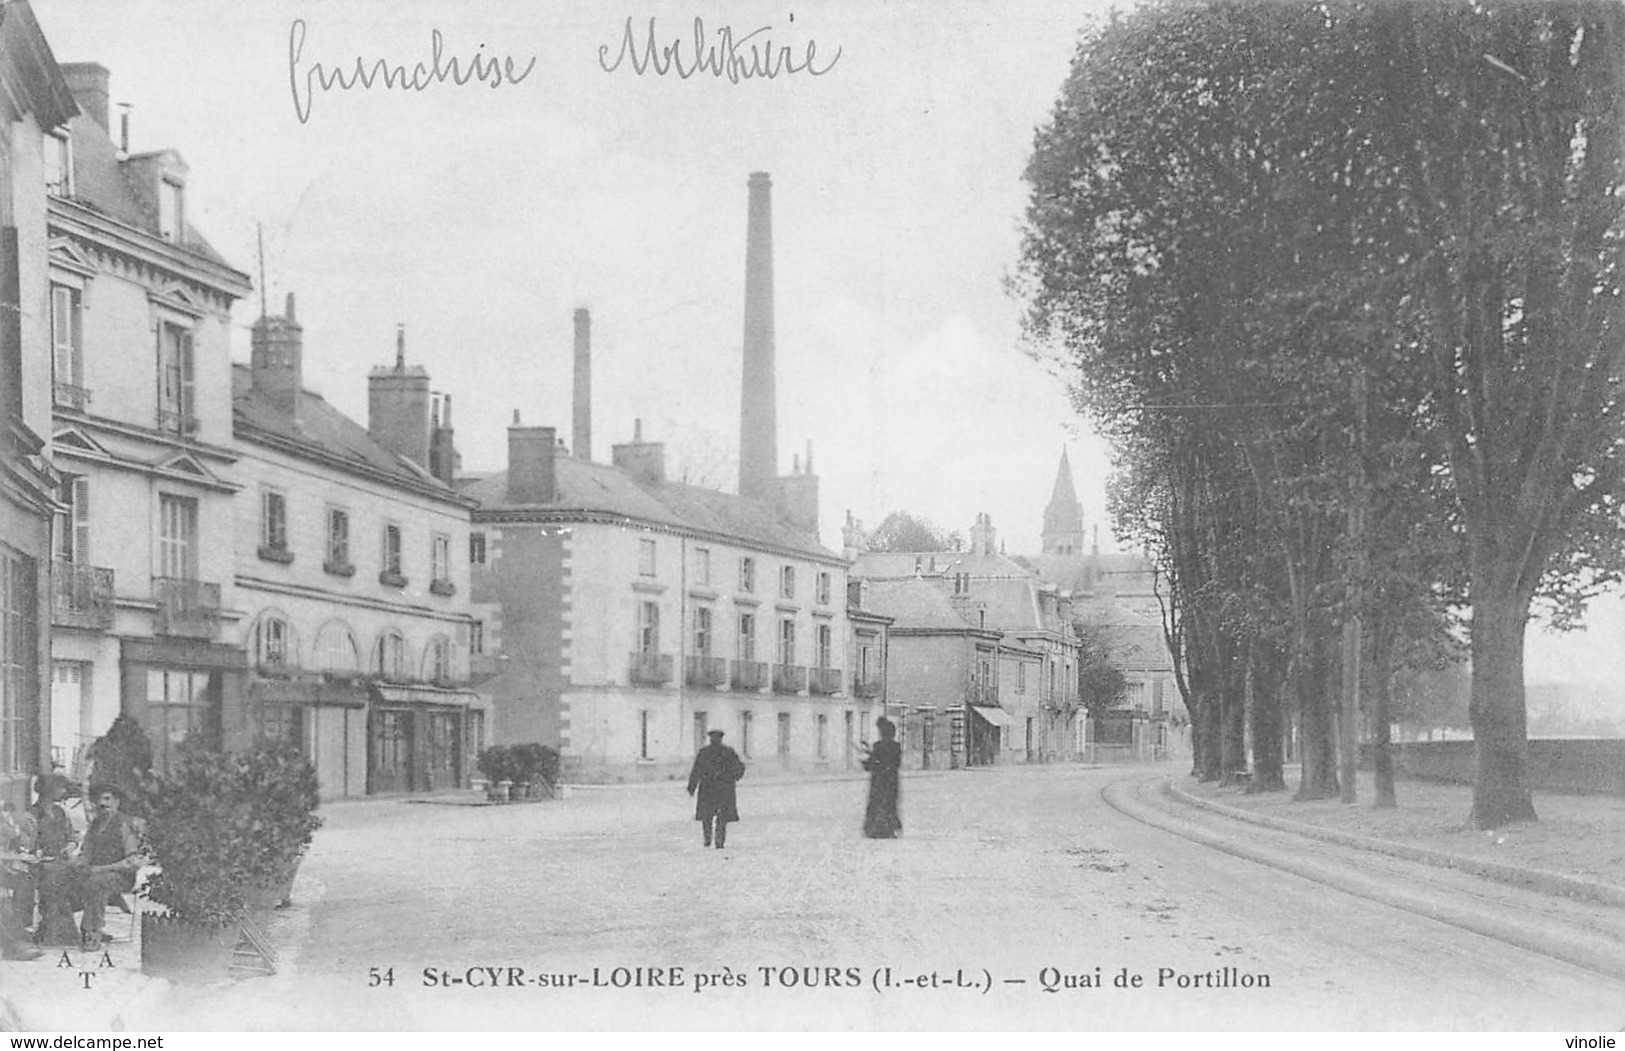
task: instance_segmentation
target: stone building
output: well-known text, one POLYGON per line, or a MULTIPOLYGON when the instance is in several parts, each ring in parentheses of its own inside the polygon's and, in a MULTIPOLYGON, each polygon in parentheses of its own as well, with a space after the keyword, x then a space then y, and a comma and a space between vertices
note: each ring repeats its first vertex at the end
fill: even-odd
POLYGON ((0 115, 6 132, 0 136, 0 801, 21 809, 29 803, 29 779, 52 760, 50 712, 46 704, 52 612, 51 531, 59 479, 49 459, 52 367, 50 316, 51 293, 47 281, 47 195, 60 189, 66 124, 79 110, 65 79, 26 2, 0 4, 0 115))
POLYGON ((404 330, 397 333, 396 362, 369 373, 369 424, 359 425, 302 385, 303 331, 290 293, 283 316, 263 316, 253 325, 251 363, 235 367, 234 428, 238 453, 235 582, 249 664, 246 698, 259 738, 292 740, 313 761, 324 797, 465 787, 485 733, 485 706, 468 686, 472 622, 467 554, 471 503, 452 489, 451 398, 433 396, 427 372, 406 362, 404 330))
POLYGON ((49 319, 52 379, 31 388, 51 401, 50 453, 62 473, 54 551, 51 748, 58 762, 80 773, 85 749, 122 709, 139 718, 153 740, 155 766, 166 769, 187 732, 233 747, 253 738, 241 697, 247 669, 233 579, 234 468, 239 455, 232 442, 232 381, 229 342, 231 305, 250 291, 249 279, 220 256, 188 221, 194 184, 185 161, 173 149, 133 154, 108 131, 109 73, 100 65, 81 63, 61 67, 81 111, 47 146, 46 271, 36 280, 39 316, 49 319))

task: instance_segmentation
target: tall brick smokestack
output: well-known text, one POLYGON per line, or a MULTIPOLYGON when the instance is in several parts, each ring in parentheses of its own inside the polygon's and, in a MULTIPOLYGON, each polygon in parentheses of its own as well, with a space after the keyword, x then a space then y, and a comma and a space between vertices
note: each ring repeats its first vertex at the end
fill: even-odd
POLYGON ((591 403, 590 312, 585 308, 577 308, 574 312, 574 374, 573 397, 573 456, 583 460, 591 460, 591 403))
POLYGON ((742 399, 739 494, 763 498, 770 496, 777 470, 774 310, 773 293, 770 178, 767 172, 754 172, 749 175, 749 190, 742 382, 742 399))

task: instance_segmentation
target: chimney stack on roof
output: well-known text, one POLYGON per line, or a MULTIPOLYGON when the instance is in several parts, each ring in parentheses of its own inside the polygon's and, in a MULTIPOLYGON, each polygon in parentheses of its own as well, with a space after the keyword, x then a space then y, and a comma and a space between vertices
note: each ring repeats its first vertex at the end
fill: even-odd
POLYGON ((589 311, 585 308, 577 308, 574 312, 574 375, 573 398, 573 449, 575 457, 584 460, 591 460, 591 321, 589 311))
POLYGON ((625 471, 644 484, 665 484, 664 443, 643 441, 640 418, 634 420, 634 434, 632 442, 612 446, 612 462, 614 466, 625 471))
POLYGON ((430 451, 431 441, 430 378, 424 367, 405 365, 404 323, 397 328, 396 361, 393 368, 386 366, 375 367, 369 374, 369 402, 368 431, 376 440, 396 454, 411 460, 426 471, 431 469, 430 451))
POLYGON ((280 317, 262 316, 252 325, 250 374, 252 390, 268 398, 285 412, 297 418, 299 411, 299 397, 302 390, 302 326, 296 321, 294 293, 288 292, 284 315, 280 317))
POLYGON ((550 504, 556 497, 555 457, 557 452, 556 428, 550 427, 524 427, 516 424, 508 429, 507 502, 513 504, 550 504))

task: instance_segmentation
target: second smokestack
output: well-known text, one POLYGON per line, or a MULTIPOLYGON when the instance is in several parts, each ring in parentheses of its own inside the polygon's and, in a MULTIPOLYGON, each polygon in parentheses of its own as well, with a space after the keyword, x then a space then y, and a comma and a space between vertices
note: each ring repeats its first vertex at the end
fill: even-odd
POLYGON ((577 308, 574 312, 574 375, 573 398, 573 453, 575 457, 584 460, 591 460, 591 371, 590 312, 585 308, 577 308))

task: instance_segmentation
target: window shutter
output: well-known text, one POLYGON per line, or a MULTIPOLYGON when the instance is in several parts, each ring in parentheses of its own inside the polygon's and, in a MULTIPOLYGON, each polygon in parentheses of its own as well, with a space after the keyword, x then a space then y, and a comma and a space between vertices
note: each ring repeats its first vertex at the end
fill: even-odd
POLYGON ((88 477, 79 476, 72 479, 72 526, 73 534, 71 560, 80 563, 89 563, 91 559, 90 546, 89 493, 90 489, 88 477))
POLYGON ((194 391, 195 372, 194 367, 194 344, 192 332, 182 330, 179 334, 178 349, 181 387, 179 405, 179 410, 183 416, 183 430, 186 426, 184 418, 194 415, 195 402, 194 391))

